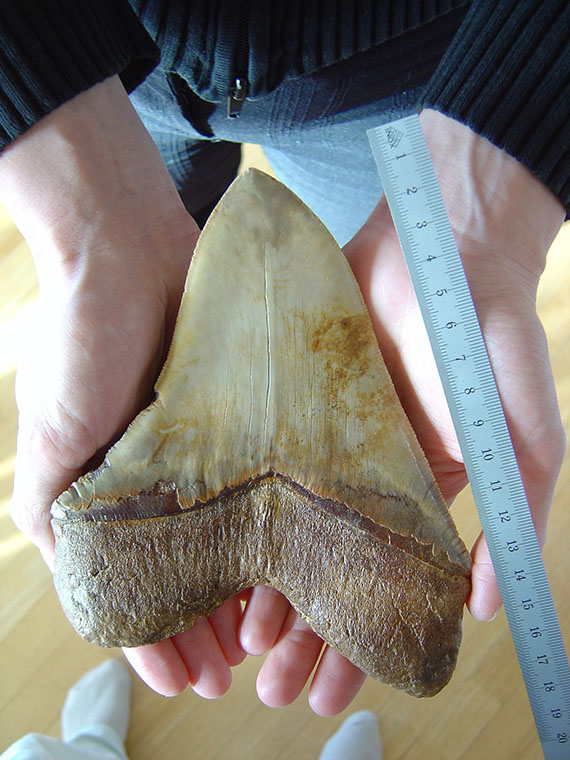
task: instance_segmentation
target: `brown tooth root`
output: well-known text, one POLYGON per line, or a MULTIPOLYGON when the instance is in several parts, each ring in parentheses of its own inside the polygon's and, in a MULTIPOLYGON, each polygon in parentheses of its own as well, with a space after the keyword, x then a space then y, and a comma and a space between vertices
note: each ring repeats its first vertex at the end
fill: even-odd
POLYGON ((68 618, 83 637, 105 646, 134 646, 158 641, 188 627, 197 616, 209 614, 229 596, 252 585, 269 584, 280 590, 325 641, 370 675, 420 697, 437 693, 451 678, 460 642, 463 605, 470 588, 470 560, 386 372, 362 298, 343 254, 313 214, 281 184, 251 169, 233 183, 205 227, 193 258, 169 356, 156 386, 157 399, 133 421, 99 469, 82 477, 52 505, 56 545, 56 587, 68 618))

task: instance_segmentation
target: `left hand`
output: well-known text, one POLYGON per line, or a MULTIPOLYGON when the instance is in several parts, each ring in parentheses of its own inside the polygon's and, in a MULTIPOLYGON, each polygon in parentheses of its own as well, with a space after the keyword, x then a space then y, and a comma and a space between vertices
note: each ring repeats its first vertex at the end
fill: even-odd
MULTIPOLYGON (((433 111, 425 111, 421 119, 476 306, 499 389, 539 540, 543 545, 552 495, 564 454, 565 438, 560 418, 544 333, 535 309, 536 290, 548 249, 564 218, 564 208, 551 192, 521 164, 467 127, 433 111)), ((462 457, 422 318, 385 199, 381 199, 368 221, 345 248, 369 310, 382 353, 401 400, 447 502, 451 502, 467 482, 462 457)), ((270 650, 258 676, 258 695, 270 706, 285 706, 299 695, 321 654, 323 643, 276 591, 263 587, 254 589, 242 618, 240 641, 245 650, 254 655, 270 650)), ((322 715, 334 714, 348 707, 364 680, 364 675, 339 654, 325 646, 309 690, 309 701, 314 711, 322 715)), ((468 602, 469 611, 479 620, 490 620, 502 604, 484 536, 480 534, 473 548, 472 590, 468 602)))

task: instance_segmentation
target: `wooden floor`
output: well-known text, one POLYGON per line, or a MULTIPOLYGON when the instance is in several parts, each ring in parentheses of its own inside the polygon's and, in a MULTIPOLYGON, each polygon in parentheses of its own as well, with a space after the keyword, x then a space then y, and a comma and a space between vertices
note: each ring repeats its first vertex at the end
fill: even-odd
MULTIPOLYGON (((28 250, 4 211, 0 209, 0 684, 0 751, 23 734, 32 731, 59 736, 59 714, 67 689, 85 671, 110 655, 84 642, 72 630, 61 612, 48 572, 36 550, 13 528, 8 512, 12 483, 16 436, 16 413, 13 390, 19 345, 28 326, 37 285, 28 250)), ((536 760, 542 756, 504 614, 489 624, 477 623, 467 615, 457 671, 448 687, 434 699, 418 700, 368 680, 349 711, 365 708, 374 710, 379 718, 386 760, 508 760, 536 760)), ((255 678, 260 663, 251 657, 236 670, 230 692, 217 702, 207 702, 189 691, 169 701, 154 694, 135 677, 132 720, 127 745, 131 760, 155 760, 167 757, 196 760, 264 760, 317 758, 321 745, 346 716, 322 720, 309 710, 304 694, 287 709, 272 710, 263 706, 255 695, 255 678)), ((556 382, 566 430, 570 430, 570 227, 566 224, 552 248, 540 292, 539 307, 549 339, 556 382)), ((544 557, 567 648, 570 649, 570 553, 567 542, 570 536, 570 462, 567 458, 557 489, 544 557)), ((470 546, 479 529, 474 505, 467 491, 456 501, 453 510, 461 535, 470 546)), ((262 158, 254 151, 250 160, 257 165, 262 158)))

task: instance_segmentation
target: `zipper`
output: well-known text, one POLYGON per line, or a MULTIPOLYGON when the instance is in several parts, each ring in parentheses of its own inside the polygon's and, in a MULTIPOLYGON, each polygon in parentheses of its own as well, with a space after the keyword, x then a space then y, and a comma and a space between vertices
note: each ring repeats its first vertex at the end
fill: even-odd
POLYGON ((249 30, 250 8, 250 0, 243 0, 239 26, 236 52, 234 64, 234 74, 233 83, 229 90, 227 102, 227 114, 228 118, 238 118, 241 112, 249 90, 249 83, 247 77, 249 58, 249 30))
POLYGON ((227 114, 228 118, 239 118, 249 87, 248 79, 244 77, 236 77, 235 79, 234 86, 230 89, 227 104, 228 109, 227 114))

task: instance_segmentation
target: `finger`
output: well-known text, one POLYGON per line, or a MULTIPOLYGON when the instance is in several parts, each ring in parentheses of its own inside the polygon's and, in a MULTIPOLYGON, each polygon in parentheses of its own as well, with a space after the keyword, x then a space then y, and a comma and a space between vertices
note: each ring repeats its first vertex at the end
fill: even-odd
POLYGON ((267 585, 253 588, 242 617, 239 634, 241 645, 246 652, 252 655, 261 655, 268 651, 275 643, 282 628, 290 608, 289 601, 280 593, 267 585))
POLYGON ((471 591, 467 603, 468 609, 475 619, 482 621, 491 621, 496 615, 502 602, 494 570, 485 538, 482 532, 477 539, 472 550, 472 558, 473 562, 471 576, 471 591))
POLYGON ((10 506, 10 515, 15 525, 40 551, 43 558, 51 572, 54 573, 55 555, 55 540, 50 523, 50 515, 43 500, 38 504, 35 499, 28 497, 17 485, 15 476, 14 490, 10 506))
POLYGON ((124 655, 140 678, 152 689, 163 696, 171 697, 181 693, 186 687, 189 681, 188 672, 181 656, 172 641, 168 639, 151 645, 132 648, 123 648, 124 655))
POLYGON ((12 519, 18 528, 39 548, 46 563, 53 573, 55 553, 55 542, 51 524, 50 508, 52 503, 70 483, 80 475, 80 470, 63 466, 53 452, 54 442, 47 425, 37 421, 32 425, 20 418, 14 478, 14 488, 10 507, 12 519))
POLYGON ((205 618, 198 618, 191 628, 175 636, 171 639, 185 666, 192 689, 201 696, 208 699, 214 699, 224 695, 231 685, 231 671, 213 629, 205 618))
POLYGON ((309 690, 309 703, 313 711, 320 716, 326 717, 336 715, 348 707, 362 686, 366 678, 365 674, 342 655, 329 647, 326 647, 319 662, 309 690))
POLYGON ((57 373, 58 359, 61 353, 58 324, 53 324, 55 318, 44 305, 38 305, 34 325, 34 333, 30 336, 20 362, 16 380, 16 397, 18 408, 18 432, 13 495, 11 505, 12 518, 17 526, 40 550, 49 567, 53 570, 55 545, 50 519, 50 505, 81 473, 82 465, 97 448, 89 430, 76 418, 69 414, 54 389, 59 387, 54 377, 57 373))
POLYGON ((231 682, 231 672, 212 628, 204 618, 198 618, 191 628, 169 639, 147 646, 123 649, 125 656, 142 680, 156 692, 165 696, 174 696, 182 692, 189 683, 195 692, 206 698, 217 698, 226 692, 231 682))
POLYGON ((291 703, 298 697, 305 685, 319 657, 323 642, 297 614, 291 607, 278 641, 269 653, 259 673, 257 681, 257 693, 263 703, 271 707, 282 707, 291 703))
POLYGON ((227 600, 208 617, 208 621, 215 635, 221 650, 229 666, 233 666, 237 665, 243 661, 247 654, 241 646, 238 633, 242 614, 242 610, 240 600, 236 595, 227 600))

